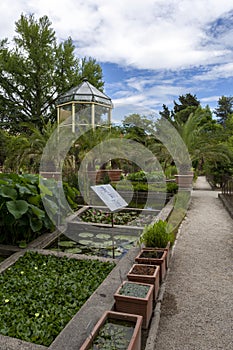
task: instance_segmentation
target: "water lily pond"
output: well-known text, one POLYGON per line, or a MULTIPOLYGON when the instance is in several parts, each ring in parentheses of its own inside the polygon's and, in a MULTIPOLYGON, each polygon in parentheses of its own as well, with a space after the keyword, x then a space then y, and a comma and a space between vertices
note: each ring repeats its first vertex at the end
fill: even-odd
POLYGON ((112 214, 106 211, 106 209, 89 208, 82 212, 80 216, 81 220, 85 222, 98 223, 107 224, 122 225, 126 225, 142 227, 143 226, 150 223, 154 219, 158 212, 159 211, 152 211, 146 210, 144 214, 141 210, 123 210, 119 212, 112 214))
POLYGON ((79 232, 78 235, 78 242, 71 240, 64 235, 62 235, 51 245, 47 249, 69 253, 74 254, 79 254, 92 255, 112 258, 113 254, 113 243, 114 243, 114 254, 115 258, 119 258, 123 256, 128 250, 134 246, 136 237, 131 236, 127 235, 115 235, 113 242, 111 235, 109 234, 100 233, 96 235, 90 232, 79 232))

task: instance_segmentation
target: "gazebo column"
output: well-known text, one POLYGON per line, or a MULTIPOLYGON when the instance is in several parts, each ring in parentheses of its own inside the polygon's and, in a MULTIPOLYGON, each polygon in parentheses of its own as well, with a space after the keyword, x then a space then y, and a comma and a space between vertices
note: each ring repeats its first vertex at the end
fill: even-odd
POLYGON ((72 103, 72 132, 75 133, 75 103, 72 103))
POLYGON ((91 106, 91 121, 92 129, 95 129, 95 107, 94 102, 91 106))

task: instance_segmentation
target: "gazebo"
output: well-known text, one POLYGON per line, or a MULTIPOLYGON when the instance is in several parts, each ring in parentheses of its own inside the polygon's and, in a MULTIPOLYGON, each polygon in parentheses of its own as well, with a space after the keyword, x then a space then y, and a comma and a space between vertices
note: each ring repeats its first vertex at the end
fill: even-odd
POLYGON ((91 125, 93 129, 97 126, 104 126, 111 127, 111 111, 113 107, 111 99, 106 95, 95 87, 85 79, 83 79, 83 82, 78 86, 71 89, 67 92, 60 96, 57 101, 57 121, 59 126, 62 123, 62 126, 66 126, 71 128, 72 132, 75 132, 77 126, 86 125, 90 126, 91 125))

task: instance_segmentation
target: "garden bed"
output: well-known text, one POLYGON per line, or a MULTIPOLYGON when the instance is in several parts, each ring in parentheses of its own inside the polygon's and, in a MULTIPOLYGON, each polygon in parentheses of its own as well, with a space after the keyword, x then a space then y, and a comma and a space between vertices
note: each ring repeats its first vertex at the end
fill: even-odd
POLYGON ((145 224, 155 219, 159 212, 152 210, 136 210, 129 208, 125 209, 120 212, 114 213, 113 216, 114 221, 112 226, 111 219, 111 213, 107 212, 107 208, 103 207, 91 208, 86 206, 82 208, 67 220, 67 227, 65 235, 74 241, 89 247, 101 248, 112 247, 113 245, 116 247, 121 247, 124 249, 130 249, 129 244, 137 242, 145 224), (134 220, 130 222, 126 220, 132 219, 133 216, 134 220), (86 223, 83 219, 88 220, 86 223))
POLYGON ((22 257, 17 260, 15 264, 5 270, 0 276, 0 311, 1 315, 0 324, 0 331, 2 335, 18 338, 28 342, 49 346, 56 337, 107 276, 115 265, 109 262, 103 262, 96 260, 83 260, 69 259, 65 257, 60 258, 50 255, 45 255, 27 251, 22 257))

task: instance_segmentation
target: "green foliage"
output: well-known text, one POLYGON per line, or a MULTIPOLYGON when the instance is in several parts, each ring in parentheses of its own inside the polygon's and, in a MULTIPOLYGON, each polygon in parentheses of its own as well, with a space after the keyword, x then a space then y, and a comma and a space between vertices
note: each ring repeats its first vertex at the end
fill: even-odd
POLYGON ((146 182, 161 182, 165 181, 163 172, 156 171, 150 172, 139 171, 139 172, 129 174, 127 177, 127 180, 133 181, 146 182))
POLYGON ((45 346, 49 346, 54 339, 107 276, 113 268, 114 264, 106 262, 101 262, 97 260, 79 260, 41 255, 34 252, 28 252, 15 263, 15 264, 0 275, 0 333, 4 335, 20 339, 45 346))
POLYGON ((141 236, 140 239, 140 243, 144 243, 146 247, 150 247, 165 248, 169 241, 172 245, 173 243, 175 238, 173 232, 173 227, 167 223, 168 222, 162 220, 158 220, 158 221, 152 224, 145 226, 141 236))
POLYGON ((196 95, 193 95, 189 93, 188 93, 184 95, 180 95, 178 99, 179 99, 180 104, 175 101, 174 102, 174 113, 173 111, 174 120, 179 123, 185 123, 191 113, 195 112, 196 109, 200 106, 200 102, 197 99, 196 95))
POLYGON ((219 98, 218 102, 218 106, 215 110, 214 112, 218 120, 218 124, 219 123, 224 126, 226 126, 227 121, 229 117, 233 114, 233 97, 230 96, 230 97, 223 96, 219 98))
MULTIPOLYGON (((39 179, 38 175, 24 174, 25 175, 9 174, 0 174, 0 234, 1 232, 0 241, 1 243, 10 244, 18 244, 22 241, 28 243, 43 233, 48 232, 54 229, 54 226, 44 209, 41 197, 41 193, 53 196, 59 202, 58 194, 55 194, 46 187, 40 186, 40 189, 38 183, 39 179)), ((78 208, 75 200, 78 193, 75 189, 71 189, 67 184, 64 184, 64 192, 70 205, 74 209, 78 208)), ((52 184, 54 180, 50 180, 49 183, 52 184)), ((53 204, 57 208, 56 203, 53 204)))
POLYGON ((167 182, 167 193, 176 194, 178 190, 178 184, 177 184, 174 182, 167 182))

